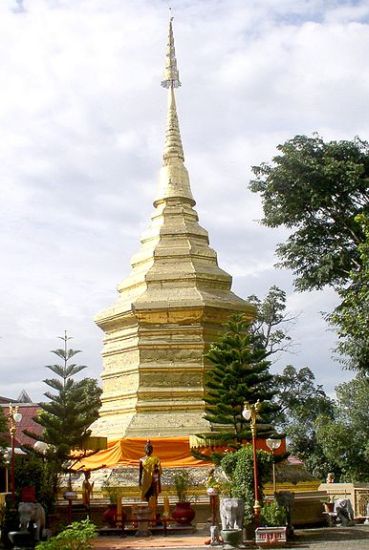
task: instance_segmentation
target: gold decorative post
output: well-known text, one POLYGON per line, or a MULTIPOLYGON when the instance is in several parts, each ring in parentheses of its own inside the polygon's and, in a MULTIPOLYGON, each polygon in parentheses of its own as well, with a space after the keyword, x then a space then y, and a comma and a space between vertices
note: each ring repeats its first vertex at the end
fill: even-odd
POLYGON ((5 492, 8 493, 9 491, 9 464, 11 460, 11 453, 9 453, 9 450, 5 450, 3 457, 5 465, 5 492))
POLYGON ((18 405, 14 406, 11 402, 9 405, 9 410, 7 416, 9 426, 9 430, 11 443, 11 488, 12 498, 13 504, 15 501, 15 440, 17 425, 22 419, 22 414, 18 412, 19 407, 18 405))
POLYGON ((258 526, 260 513, 261 509, 259 493, 258 478, 258 469, 256 447, 257 424, 258 414, 261 408, 262 403, 258 400, 253 404, 246 402, 244 404, 244 409, 242 414, 246 420, 250 421, 250 425, 252 437, 253 457, 254 486, 254 507, 253 505, 255 521, 256 526, 258 526))

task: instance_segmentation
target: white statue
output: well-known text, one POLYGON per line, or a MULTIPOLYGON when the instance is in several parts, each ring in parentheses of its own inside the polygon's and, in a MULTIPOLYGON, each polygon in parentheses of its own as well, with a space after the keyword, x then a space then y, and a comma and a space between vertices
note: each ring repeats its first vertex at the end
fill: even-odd
POLYGON ((220 502, 220 513, 222 525, 222 530, 237 529, 242 529, 243 525, 244 507, 244 503, 242 499, 236 498, 223 498, 220 502))
POLYGON ((369 523, 369 500, 366 506, 366 518, 364 522, 365 525, 368 525, 369 523))
POLYGON ((44 509, 41 504, 37 503, 27 502, 20 502, 18 506, 18 510, 20 522, 20 526, 21 530, 27 530, 30 524, 31 523, 36 525, 36 530, 35 537, 36 541, 40 541, 45 527, 45 513, 44 509))
POLYGON ((337 520, 344 526, 352 525, 354 522, 354 513, 352 505, 350 499, 341 499, 336 502, 335 509, 336 514, 337 512, 337 520))

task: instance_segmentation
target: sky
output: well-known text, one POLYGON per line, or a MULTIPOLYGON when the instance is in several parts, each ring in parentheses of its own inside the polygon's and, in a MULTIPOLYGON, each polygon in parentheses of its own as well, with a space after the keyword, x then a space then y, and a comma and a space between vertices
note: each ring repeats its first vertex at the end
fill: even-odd
MULTIPOLYGON (((45 365, 56 363, 50 351, 60 346, 65 329, 72 338, 71 346, 82 351, 78 358, 88 376, 98 377, 102 371, 102 331, 93 323, 94 316, 116 300, 116 287, 130 272, 130 258, 139 249, 139 237, 149 222, 161 164, 166 112, 166 93, 160 86, 164 65, 169 3, 163 0, 4 0, 0 1, 0 249, 1 257, 0 280, 0 394, 15 398, 23 388, 37 401, 48 387, 41 381, 50 375, 45 365)), ((288 235, 284 229, 268 229, 259 223, 262 213, 260 197, 248 190, 252 166, 272 160, 278 145, 298 134, 318 133, 326 140, 368 138, 369 120, 366 115, 369 92, 369 1, 289 0, 175 0, 171 1, 178 65, 182 85, 176 96, 186 160, 201 225, 208 230, 211 246, 217 251, 219 265, 233 276, 233 290, 244 298, 254 293, 262 298, 274 283, 288 292, 287 310, 298 318, 289 331, 295 346, 272 367, 275 371, 291 363, 297 368, 308 366, 330 395, 337 384, 353 377, 331 358, 336 339, 320 313, 331 310, 337 301, 333 291, 295 293, 292 272, 275 269, 275 246, 288 235)))

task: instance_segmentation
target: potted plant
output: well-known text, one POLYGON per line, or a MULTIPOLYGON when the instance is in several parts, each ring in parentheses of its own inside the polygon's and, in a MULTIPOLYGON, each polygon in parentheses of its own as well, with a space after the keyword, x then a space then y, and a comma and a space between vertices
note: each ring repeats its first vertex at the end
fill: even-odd
POLYGON ((184 526, 190 525, 195 516, 195 510, 191 506, 190 500, 188 496, 189 489, 193 486, 193 481, 189 471, 182 469, 174 475, 174 479, 173 479, 178 501, 175 506, 175 509, 172 514, 173 517, 179 525, 184 526))
MULTIPOLYGON (((111 528, 115 528, 117 520, 117 505, 118 499, 121 495, 122 491, 120 487, 112 485, 108 476, 102 484, 101 487, 103 495, 109 499, 109 503, 107 509, 103 513, 103 519, 107 526, 111 528)), ((124 519, 122 516, 122 522, 124 525, 124 519)))
POLYGON ((271 548, 280 546, 285 544, 287 540, 287 526, 286 528, 287 517, 285 509, 274 500, 274 501, 266 503, 262 508, 260 518, 261 527, 258 527, 255 532, 255 541, 258 546, 262 548, 271 548))

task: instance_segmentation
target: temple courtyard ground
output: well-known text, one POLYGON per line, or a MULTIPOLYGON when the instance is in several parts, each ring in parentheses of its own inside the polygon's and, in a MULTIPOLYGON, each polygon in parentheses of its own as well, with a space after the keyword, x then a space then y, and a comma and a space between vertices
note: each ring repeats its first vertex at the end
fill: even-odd
MULTIPOLYGON (((338 527, 300 530, 296 530, 294 539, 285 547, 288 548, 322 550, 369 550, 369 525, 358 525, 348 528, 338 527)), ((94 550, 139 550, 143 549, 158 550, 164 549, 167 550, 195 550, 199 549, 212 548, 203 543, 208 537, 209 533, 209 529, 202 529, 193 534, 180 535, 158 536, 146 538, 137 538, 133 536, 128 536, 123 538, 115 537, 101 537, 95 541, 94 550)), ((249 543, 245 548, 257 548, 249 543)))

